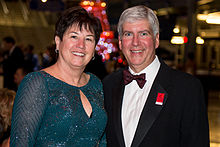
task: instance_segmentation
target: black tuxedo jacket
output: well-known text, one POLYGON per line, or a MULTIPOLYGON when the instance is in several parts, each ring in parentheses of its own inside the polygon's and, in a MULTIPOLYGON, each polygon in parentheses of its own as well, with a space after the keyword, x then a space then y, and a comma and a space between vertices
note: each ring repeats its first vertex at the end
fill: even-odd
MULTIPOLYGON (((140 117, 131 147, 209 147, 209 131, 207 115, 204 96, 202 87, 198 79, 190 75, 170 68, 160 59, 161 65, 159 71, 156 77, 140 117), (160 94, 164 95, 162 105, 155 104, 160 94)), ((107 127, 106 129, 107 143, 109 147, 125 147, 122 127, 121 116, 122 101, 125 87, 123 80, 123 69, 122 69, 107 76, 103 81, 105 100, 105 106, 108 117, 107 127)))
POLYGON ((19 47, 15 47, 13 51, 10 55, 8 55, 6 59, 4 59, 3 63, 3 67, 4 83, 4 87, 7 88, 11 89, 16 90, 16 84, 14 82, 14 75, 18 67, 22 66, 24 63, 24 57, 23 53, 19 47))

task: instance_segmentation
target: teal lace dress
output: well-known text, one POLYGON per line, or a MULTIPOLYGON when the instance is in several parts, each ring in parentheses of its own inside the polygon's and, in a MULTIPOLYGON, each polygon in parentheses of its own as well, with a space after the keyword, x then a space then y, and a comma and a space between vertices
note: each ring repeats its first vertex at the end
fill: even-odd
POLYGON ((32 146, 41 147, 85 147, 106 146, 105 133, 104 134, 107 117, 103 105, 103 91, 101 82, 95 75, 88 73, 90 76, 89 82, 84 87, 76 87, 68 84, 58 79, 43 71, 39 71, 28 74, 24 79, 20 85, 16 96, 13 109, 11 130, 10 147, 34 147, 32 146), (81 102, 80 95, 80 89, 89 101, 92 107, 92 113, 90 117, 86 113, 81 102))

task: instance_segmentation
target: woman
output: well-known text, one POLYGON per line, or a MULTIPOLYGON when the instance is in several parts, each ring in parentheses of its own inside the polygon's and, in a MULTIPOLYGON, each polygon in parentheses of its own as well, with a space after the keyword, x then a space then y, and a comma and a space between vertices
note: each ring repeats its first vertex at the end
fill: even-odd
POLYGON ((10 143, 10 147, 19 146, 26 147, 39 146, 41 147, 46 146, 73 147, 83 146, 87 147, 98 146, 105 146, 105 138, 104 131, 107 117, 103 107, 103 94, 102 85, 99 79, 91 73, 85 73, 83 72, 86 66, 93 56, 94 55, 95 47, 99 39, 101 31, 101 25, 97 18, 94 17, 87 13, 87 11, 79 7, 67 9, 61 16, 56 24, 55 33, 56 52, 59 52, 58 59, 55 64, 38 72, 34 72, 26 76, 20 85, 15 99, 15 103, 13 108, 12 125, 10 143))

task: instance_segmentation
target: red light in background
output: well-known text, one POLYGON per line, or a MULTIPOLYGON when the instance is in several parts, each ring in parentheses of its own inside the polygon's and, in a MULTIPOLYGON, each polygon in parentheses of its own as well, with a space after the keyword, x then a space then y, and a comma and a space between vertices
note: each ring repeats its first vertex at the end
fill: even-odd
POLYGON ((123 61, 123 65, 127 65, 127 62, 125 61, 123 61))
POLYGON ((108 60, 110 59, 110 54, 105 54, 105 59, 108 60))
POLYGON ((118 63, 122 63, 123 61, 120 57, 118 60, 118 63))
POLYGON ((188 38, 185 36, 183 37, 184 43, 187 43, 188 42, 188 38))

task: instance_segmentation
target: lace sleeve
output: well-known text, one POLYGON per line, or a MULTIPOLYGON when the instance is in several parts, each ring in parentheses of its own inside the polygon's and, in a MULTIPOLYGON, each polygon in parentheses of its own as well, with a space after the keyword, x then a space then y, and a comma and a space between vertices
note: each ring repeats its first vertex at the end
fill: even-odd
POLYGON ((11 131, 10 142, 10 147, 20 146, 25 147, 33 147, 35 143, 40 125, 42 120, 43 115, 47 105, 48 95, 46 83, 43 77, 39 72, 35 72, 27 75, 22 82, 17 92, 13 108, 12 121, 11 131))

